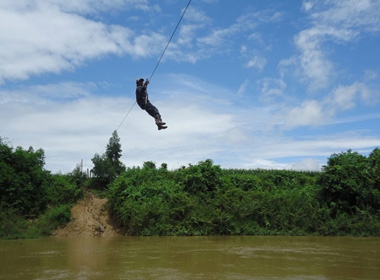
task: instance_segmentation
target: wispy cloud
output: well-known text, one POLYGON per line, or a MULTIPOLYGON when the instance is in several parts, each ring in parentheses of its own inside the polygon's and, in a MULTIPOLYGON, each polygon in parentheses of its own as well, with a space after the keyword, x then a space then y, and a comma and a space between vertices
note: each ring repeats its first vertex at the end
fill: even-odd
POLYGON ((284 128, 288 129, 292 129, 299 126, 312 126, 325 125, 332 122, 337 115, 341 112, 353 109, 361 104, 368 106, 376 106, 380 100, 380 93, 378 89, 372 88, 361 82, 354 82, 353 84, 346 86, 340 85, 334 89, 322 99, 318 100, 307 100, 297 106, 290 106, 283 109, 284 115, 279 118, 284 119, 284 128))
POLYGON ((284 80, 283 79, 271 78, 263 78, 258 81, 259 87, 261 88, 261 92, 262 94, 260 98, 265 102, 268 102, 279 101, 279 98, 283 97, 285 88, 286 88, 286 84, 284 80))
POLYGON ((261 24, 281 20, 281 13, 267 10, 253 13, 247 12, 240 16, 231 24, 225 27, 221 27, 217 25, 213 24, 212 20, 205 15, 204 12, 198 9, 190 8, 185 20, 180 29, 179 39, 173 42, 169 50, 168 55, 172 58, 178 61, 189 61, 194 63, 202 59, 206 59, 212 56, 220 55, 232 52, 236 47, 241 48, 241 52, 244 59, 244 66, 250 68, 252 67, 262 71, 266 63, 265 57, 259 53, 257 49, 251 50, 244 43, 237 39, 243 34, 251 33, 246 39, 250 41, 257 38, 257 33, 255 37, 253 31, 261 24))
POLYGON ((329 56, 326 46, 327 43, 342 44, 354 40, 360 36, 367 32, 380 32, 380 2, 368 0, 362 1, 349 0, 347 1, 329 1, 305 1, 303 5, 304 11, 309 14, 311 26, 306 29, 301 31, 294 39, 295 44, 299 49, 300 55, 291 62, 296 63, 296 68, 302 69, 298 73, 305 83, 309 84, 310 89, 314 90, 328 87, 336 77, 334 73, 335 69, 334 63, 329 56))

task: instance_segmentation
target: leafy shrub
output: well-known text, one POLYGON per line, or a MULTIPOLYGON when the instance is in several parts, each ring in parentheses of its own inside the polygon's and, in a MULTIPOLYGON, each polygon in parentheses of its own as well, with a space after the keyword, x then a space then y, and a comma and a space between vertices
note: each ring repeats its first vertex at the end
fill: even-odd
POLYGON ((51 175, 49 171, 44 170, 44 152, 40 149, 35 151, 30 147, 27 151, 18 146, 15 150, 4 143, 3 143, 0 137, 0 238, 29 238, 38 236, 48 234, 58 225, 68 222, 70 218, 70 211, 72 204, 82 197, 82 190, 76 183, 71 175, 51 175))
POLYGON ((109 205, 112 215, 123 225, 127 226, 127 233, 131 235, 170 235, 176 228, 176 221, 181 220, 187 213, 189 206, 189 201, 187 195, 182 191, 180 186, 169 180, 156 180, 159 176, 160 171, 148 167, 142 169, 138 168, 131 169, 120 176, 110 185, 109 194, 109 205))
POLYGON ((41 213, 46 209, 47 205, 46 195, 50 177, 50 172, 44 170, 44 151, 41 149, 34 151, 31 147, 27 150, 23 150, 20 146, 14 150, 0 141, 0 202, 12 208, 16 208, 21 215, 33 217, 41 213))
POLYGON ((316 194, 312 184, 316 179, 316 173, 298 173, 299 180, 296 172, 273 171, 269 172, 256 170, 234 172, 230 170, 224 171, 218 166, 213 166, 211 159, 197 164, 171 172, 164 169, 157 170, 155 166, 150 163, 146 163, 143 168, 130 168, 112 183, 109 190, 109 207, 113 216, 125 227, 127 234, 136 235, 189 235, 252 234, 304 234, 318 228, 318 204, 315 199, 316 194), (276 179, 277 174, 280 179, 276 179))
POLYGON ((380 150, 379 148, 375 148, 370 154, 368 158, 369 168, 369 172, 370 172, 374 188, 379 191, 380 191, 380 150))
POLYGON ((222 171, 220 167, 213 165, 213 161, 209 159, 200 163, 196 166, 190 165, 189 168, 183 169, 179 172, 180 180, 184 186, 184 190, 192 194, 210 192, 214 190, 220 186, 222 182, 221 177, 222 171))
POLYGON ((83 197, 83 190, 79 186, 75 184, 71 177, 69 175, 55 174, 52 177, 51 183, 48 189, 48 197, 50 205, 57 205, 66 204, 71 205, 83 197))
POLYGON ((367 158, 355 152, 349 151, 338 154, 333 154, 328 160, 328 165, 323 167, 323 171, 318 180, 318 184, 321 186, 320 195, 322 202, 326 203, 333 211, 333 215, 336 215, 340 212, 356 213, 356 209, 367 209, 371 204, 373 197, 373 184, 371 181, 371 174, 369 171, 367 158))
POLYGON ((71 219, 71 205, 63 204, 48 209, 46 213, 40 217, 40 219, 35 222, 35 225, 38 229, 38 234, 41 235, 49 235, 59 226, 61 226, 67 224, 71 219))

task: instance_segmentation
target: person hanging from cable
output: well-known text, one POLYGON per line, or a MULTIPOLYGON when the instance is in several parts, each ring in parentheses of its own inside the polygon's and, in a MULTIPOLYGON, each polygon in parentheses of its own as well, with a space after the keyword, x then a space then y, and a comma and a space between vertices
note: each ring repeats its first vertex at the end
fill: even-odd
POLYGON ((150 102, 148 96, 147 87, 149 83, 149 82, 148 78, 144 83, 144 78, 138 78, 136 81, 136 101, 139 106, 142 110, 144 110, 151 116, 155 119, 155 122, 158 128, 158 130, 165 129, 167 128, 166 123, 162 121, 161 116, 158 109, 150 102))

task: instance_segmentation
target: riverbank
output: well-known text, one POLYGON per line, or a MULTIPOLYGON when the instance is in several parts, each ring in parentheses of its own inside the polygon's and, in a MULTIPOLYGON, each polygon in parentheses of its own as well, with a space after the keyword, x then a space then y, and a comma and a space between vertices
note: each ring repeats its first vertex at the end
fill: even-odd
POLYGON ((96 236, 111 237, 120 235, 120 228, 117 227, 115 222, 109 217, 106 206, 107 198, 100 198, 88 191, 84 194, 84 198, 76 203, 71 210, 71 219, 69 223, 64 226, 60 226, 57 230, 54 231, 53 236, 64 237, 83 237, 96 236))
POLYGON ((43 169, 43 151, 26 151, 19 149, 15 151, 5 145, 2 149, 8 160, 2 163, 4 167, 0 175, 0 238, 9 239, 34 238, 44 236, 112 236, 118 234, 131 236, 272 235, 371 236, 380 236, 380 149, 376 149, 367 157, 350 151, 332 155, 322 172, 306 172, 287 170, 252 170, 224 169, 208 160, 174 170, 168 170, 165 163, 158 168, 154 162, 145 162, 143 167, 128 168, 106 184, 103 177, 88 177, 78 168, 68 174, 53 174, 43 169))

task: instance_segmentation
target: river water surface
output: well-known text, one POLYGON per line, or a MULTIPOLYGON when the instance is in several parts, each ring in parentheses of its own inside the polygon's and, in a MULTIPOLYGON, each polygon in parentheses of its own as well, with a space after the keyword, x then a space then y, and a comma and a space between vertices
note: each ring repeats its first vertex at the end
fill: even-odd
POLYGON ((0 279, 108 279, 237 279, 380 279, 380 238, 316 237, 259 237, 255 236, 233 237, 160 237, 74 238, 50 238, 26 240, 0 240, 0 279))

